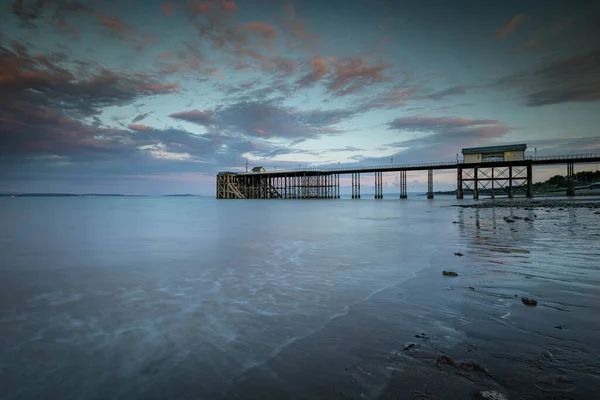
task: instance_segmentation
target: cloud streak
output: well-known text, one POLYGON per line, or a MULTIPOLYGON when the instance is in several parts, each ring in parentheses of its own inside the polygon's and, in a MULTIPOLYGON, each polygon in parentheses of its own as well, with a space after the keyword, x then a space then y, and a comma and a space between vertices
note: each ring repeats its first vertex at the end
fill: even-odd
POLYGON ((513 34, 519 25, 521 25, 526 19, 526 14, 517 14, 508 21, 501 27, 495 32, 494 38, 497 40, 503 40, 507 38, 513 34))

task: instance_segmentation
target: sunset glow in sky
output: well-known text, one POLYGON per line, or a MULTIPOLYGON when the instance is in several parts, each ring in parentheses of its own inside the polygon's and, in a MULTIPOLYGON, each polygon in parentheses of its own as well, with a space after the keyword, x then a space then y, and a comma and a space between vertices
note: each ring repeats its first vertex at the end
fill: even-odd
MULTIPOLYGON (((447 1, 357 0, 305 1, 247 0, 227 1, 165 0, 20 0, 0 3, 0 191, 48 192, 187 193, 214 194, 214 174, 224 170, 243 170, 245 163, 280 169, 302 166, 376 164, 453 160, 463 147, 523 142, 539 155, 600 150, 600 1, 447 1)), ((454 173, 440 176, 438 188, 454 188, 454 173)), ((408 180, 418 189, 423 179, 416 175, 408 180)), ((394 175, 388 175, 385 184, 393 185, 394 175)))

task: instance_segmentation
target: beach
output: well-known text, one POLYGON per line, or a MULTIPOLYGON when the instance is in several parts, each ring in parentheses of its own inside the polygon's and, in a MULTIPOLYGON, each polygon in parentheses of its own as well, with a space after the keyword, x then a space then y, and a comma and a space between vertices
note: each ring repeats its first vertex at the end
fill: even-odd
POLYGON ((592 202, 584 207, 552 207, 534 200, 514 199, 512 208, 439 196, 434 201, 420 198, 317 201, 221 201, 189 198, 151 199, 7 199, 2 209, 11 229, 0 235, 4 255, 0 317, 1 357, 0 398, 27 399, 48 396, 83 399, 469 399, 483 390, 493 390, 511 399, 592 399, 600 381, 597 357, 600 307, 600 215, 592 202), (536 306, 524 304, 523 298, 537 301, 536 306))

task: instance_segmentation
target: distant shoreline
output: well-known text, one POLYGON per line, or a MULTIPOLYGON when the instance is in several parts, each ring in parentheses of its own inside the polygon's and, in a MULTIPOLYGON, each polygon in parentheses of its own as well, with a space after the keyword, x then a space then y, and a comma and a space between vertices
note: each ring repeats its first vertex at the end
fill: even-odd
MULTIPOLYGON (((61 193, 0 193, 0 197, 153 197, 155 196, 143 195, 116 194, 83 194, 61 193)), ((202 195, 186 194, 170 194, 166 195, 160 195, 155 197, 199 197, 202 195)))

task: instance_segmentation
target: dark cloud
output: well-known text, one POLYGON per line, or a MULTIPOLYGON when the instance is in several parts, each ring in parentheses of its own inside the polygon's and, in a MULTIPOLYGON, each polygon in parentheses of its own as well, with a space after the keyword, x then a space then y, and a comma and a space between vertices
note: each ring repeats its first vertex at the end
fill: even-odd
POLYGON ((43 16, 46 11, 54 12, 53 13, 52 17, 63 21, 66 16, 70 14, 81 13, 88 13, 92 12, 91 8, 83 3, 75 0, 12 0, 12 13, 16 16, 23 22, 33 25, 34 21, 43 16))
POLYGON ((141 121, 147 117, 151 114, 152 114, 152 112, 148 112, 139 115, 134 118, 133 117, 132 124, 133 124, 137 122, 141 121))
POLYGON ((293 140, 304 139, 314 137, 320 134, 338 134, 345 131, 335 126, 357 115, 355 111, 339 109, 331 110, 312 110, 306 111, 291 107, 286 107, 274 100, 265 100, 263 101, 244 101, 219 107, 214 110, 190 110, 171 114, 170 117, 202 125, 214 130, 236 136, 242 135, 251 137, 270 138, 283 138, 293 140))
POLYGON ((339 109, 333 110, 318 110, 306 111, 281 105, 272 101, 261 101, 257 102, 243 102, 225 106, 217 110, 217 117, 219 126, 234 134, 239 134, 262 137, 296 139, 314 137, 320 134, 335 134, 343 131, 334 126, 350 118, 356 114, 352 111, 339 109))
POLYGON ((59 110, 74 115, 92 115, 98 113, 100 109, 111 106, 128 104, 142 97, 175 92, 179 90, 179 86, 175 84, 164 84, 145 74, 120 74, 85 62, 75 63, 69 63, 65 56, 59 53, 39 54, 30 54, 23 45, 13 42, 11 46, 0 43, 0 63, 3 67, 0 90, 3 94, 0 104, 5 102, 16 103, 37 107, 45 107, 59 110))
POLYGON ((427 94, 420 98, 430 100, 435 100, 435 101, 458 95, 462 95, 467 93, 467 86, 457 85, 443 90, 427 94))
POLYGON ((464 118, 450 117, 436 117, 412 116, 397 118, 389 123, 389 128, 396 131, 417 133, 419 136, 404 141, 387 144, 388 147, 403 148, 439 149, 440 153, 447 152, 451 154, 465 146, 474 146, 488 144, 492 139, 500 138, 512 129, 495 120, 481 119, 476 120, 464 118))
POLYGON ((206 110, 202 111, 198 110, 189 110, 191 111, 186 111, 174 113, 170 114, 169 117, 182 120, 189 122, 195 123, 201 125, 208 126, 215 122, 214 113, 210 110, 206 110))
POLYGON ((552 62, 533 71, 518 74, 503 78, 497 81, 494 86, 517 88, 524 93, 526 104, 532 107, 571 102, 592 102, 600 100, 600 48, 592 51, 566 59, 552 62))

